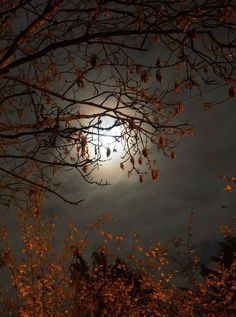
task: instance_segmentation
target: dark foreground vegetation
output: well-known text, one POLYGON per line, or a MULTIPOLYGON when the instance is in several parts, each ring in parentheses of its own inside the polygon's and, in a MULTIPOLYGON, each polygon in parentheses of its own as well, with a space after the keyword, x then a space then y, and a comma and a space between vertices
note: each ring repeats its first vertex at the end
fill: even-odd
POLYGON ((18 218, 21 225, 22 257, 16 261, 8 241, 6 228, 2 229, 2 243, 0 262, 2 275, 9 274, 10 285, 7 290, 2 284, 1 293, 1 316, 20 316, 24 317, 47 316, 175 316, 187 317, 192 316, 235 316, 236 312, 235 299, 236 293, 236 272, 235 249, 236 241, 233 234, 235 229, 225 226, 221 228, 222 237, 218 255, 212 259, 210 267, 203 265, 194 247, 189 240, 186 244, 179 240, 173 240, 168 248, 164 247, 158 242, 148 248, 143 247, 138 236, 134 237, 132 253, 120 257, 124 236, 114 236, 102 229, 107 219, 100 220, 94 225, 89 225, 87 229, 82 231, 72 224, 69 228, 65 245, 65 253, 56 255, 55 246, 53 239, 54 223, 46 224, 40 215, 39 210, 35 208, 31 212, 18 211, 18 218), (100 247, 88 259, 89 241, 95 238, 100 243, 100 247))

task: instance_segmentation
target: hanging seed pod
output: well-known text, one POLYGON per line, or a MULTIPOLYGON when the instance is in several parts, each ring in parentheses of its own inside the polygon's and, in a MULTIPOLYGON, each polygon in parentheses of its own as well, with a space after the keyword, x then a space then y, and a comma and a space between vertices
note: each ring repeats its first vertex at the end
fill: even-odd
POLYGON ((136 74, 139 75, 140 73, 140 65, 136 65, 136 74))
POLYGON ((159 174, 158 170, 156 170, 152 169, 151 171, 151 175, 153 180, 157 180, 159 176, 159 174))
POLYGON ((88 167, 85 163, 85 165, 83 165, 82 169, 83 173, 87 173, 88 171, 88 167))
POLYGON ((139 165, 142 165, 143 161, 142 162, 142 157, 140 156, 138 160, 139 165))
POLYGON ((142 183, 144 182, 144 177, 141 175, 139 175, 139 182, 142 183))
POLYGON ((141 74, 141 81, 145 83, 147 83, 149 79, 147 71, 143 71, 141 74))
POLYGON ((236 95, 236 92, 234 88, 232 87, 230 87, 229 90, 229 97, 232 99, 234 99, 236 95))
POLYGON ((178 106, 178 112, 180 113, 184 112, 184 104, 183 103, 179 103, 178 106))
POLYGON ((108 147, 106 152, 106 156, 109 157, 111 153, 111 151, 109 147, 108 147))
POLYGON ((158 83, 162 83, 162 77, 159 71, 156 71, 156 79, 158 83))
POLYGON ((130 119, 129 124, 129 129, 132 130, 135 128, 135 123, 134 119, 130 119))
POLYGON ((171 159, 174 159, 172 160, 176 159, 176 155, 175 151, 171 151, 171 159))
POLYGON ((76 75, 77 76, 76 81, 77 84, 79 88, 84 88, 85 86, 84 79, 84 75, 82 71, 78 71, 76 75))
POLYGON ((148 156, 148 149, 146 148, 144 148, 142 152, 143 155, 146 159, 148 156))
POLYGON ((181 93, 181 87, 179 83, 175 83, 175 90, 177 94, 181 93))
POLYGON ((90 59, 90 63, 93 68, 95 68, 97 65, 97 59, 96 55, 92 55, 90 59))

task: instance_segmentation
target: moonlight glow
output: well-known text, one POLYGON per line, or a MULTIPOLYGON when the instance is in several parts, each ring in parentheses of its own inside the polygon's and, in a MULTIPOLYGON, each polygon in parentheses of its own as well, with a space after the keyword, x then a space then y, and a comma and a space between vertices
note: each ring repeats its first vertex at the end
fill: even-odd
POLYGON ((111 119, 107 117, 101 122, 101 126, 102 130, 98 131, 98 129, 94 129, 93 144, 93 148, 90 148, 90 151, 93 151, 95 155, 100 155, 102 160, 104 161, 114 159, 119 159, 122 155, 123 150, 122 139, 122 131, 121 127, 117 126, 114 126, 114 121, 111 119))

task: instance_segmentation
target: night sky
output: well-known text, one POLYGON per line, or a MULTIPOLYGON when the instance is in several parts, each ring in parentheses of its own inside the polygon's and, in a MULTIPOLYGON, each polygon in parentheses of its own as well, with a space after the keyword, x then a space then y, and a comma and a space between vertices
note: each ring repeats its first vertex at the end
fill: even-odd
POLYGON ((44 316, 48 315, 109 316, 186 316, 190 315, 229 316, 235 314, 234 255, 236 192, 236 8, 235 1, 100 0, 82 1, 73 0, 27 1, 1 1, 0 16, 0 240, 0 315, 44 316))
MULTIPOLYGON (((195 127, 193 138, 182 139, 176 150, 177 156, 176 161, 164 157, 153 149, 153 153, 157 159, 161 177, 154 183, 149 176, 145 178, 144 184, 140 184, 136 175, 128 178, 127 173, 119 168, 119 153, 115 154, 110 162, 104 164, 100 174, 112 184, 105 186, 91 185, 81 181, 80 177, 74 173, 66 172, 61 174, 61 178, 64 182, 62 192, 71 199, 86 199, 78 206, 69 206, 52 198, 47 201, 45 208, 46 216, 55 211, 59 213, 57 232, 58 242, 63 240, 62 233, 66 230, 69 223, 74 222, 84 229, 89 223, 93 223, 105 213, 111 214, 114 218, 114 222, 107 228, 112 232, 123 234, 129 246, 134 233, 139 233, 144 244, 148 246, 153 241, 158 240, 165 242, 175 237, 186 240, 187 232, 187 223, 192 211, 194 212, 193 225, 193 241, 197 243, 202 256, 206 257, 215 252, 217 243, 220 237, 218 228, 222 224, 232 224, 232 220, 235 215, 235 208, 221 208, 225 205, 231 206, 236 204, 234 192, 230 193, 223 190, 225 183, 219 176, 222 174, 230 176, 235 176, 236 146, 236 135, 235 131, 236 115, 235 100, 229 101, 215 107, 209 111, 204 111, 200 101, 197 96, 185 101, 186 109, 185 114, 180 116, 182 120, 188 119, 195 127)), ((222 92, 219 87, 206 96, 210 98, 220 96, 222 92)), ((95 241, 92 246, 96 247, 95 241)))
MULTIPOLYGON (((59 216, 57 222, 56 239, 59 249, 69 223, 73 222, 82 228, 86 227, 89 223, 93 223, 104 214, 111 214, 115 221, 109 226, 109 230, 123 235, 129 243, 134 233, 139 233, 143 242, 147 245, 154 240, 166 241, 175 237, 186 239, 187 229, 187 223, 191 213, 194 212, 193 225, 193 240, 200 245, 200 249, 204 257, 206 252, 214 252, 216 243, 219 238, 219 224, 231 224, 236 210, 232 207, 222 209, 222 205, 236 206, 235 194, 224 191, 225 182, 218 176, 222 174, 235 177, 236 147, 236 110, 235 99, 226 101, 208 111, 204 110, 200 98, 194 94, 185 101, 185 112, 179 117, 180 122, 187 121, 194 125, 194 136, 181 139, 176 149, 177 159, 173 160, 165 157, 153 147, 152 154, 156 158, 160 176, 154 183, 150 176, 145 177, 144 183, 140 183, 136 174, 127 178, 127 172, 120 169, 119 151, 112 155, 111 161, 104 164, 99 173, 95 170, 94 177, 111 183, 107 186, 101 186, 88 184, 75 172, 61 171, 56 180, 62 181, 61 193, 71 200, 84 199, 84 202, 77 206, 69 205, 55 197, 49 196, 42 209, 47 220, 55 211, 59 216), (205 242, 209 240, 212 244, 207 246, 205 242)), ((1 213, 2 223, 8 224, 13 234, 11 239, 16 245, 16 223, 15 214, 7 211, 1 213)), ((210 93, 205 93, 205 97, 214 100, 219 100, 227 91, 227 87, 215 86, 210 93)), ((142 53, 134 53, 141 59, 148 60, 156 54, 150 48, 149 55, 143 57, 142 53)), ((168 79, 168 72, 164 77, 168 79)), ((157 51, 161 51, 158 46, 157 51)))

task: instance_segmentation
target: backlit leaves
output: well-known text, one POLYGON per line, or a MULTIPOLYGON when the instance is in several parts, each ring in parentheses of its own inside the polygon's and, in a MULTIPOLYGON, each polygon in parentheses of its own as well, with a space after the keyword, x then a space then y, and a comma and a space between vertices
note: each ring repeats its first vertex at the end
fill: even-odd
MULTIPOLYGON (((18 264, 8 254, 11 250, 1 248, 0 265, 10 272, 14 295, 9 302, 5 290, 1 289, 0 311, 3 316, 7 312, 13 315, 17 312, 22 316, 74 316, 79 313, 81 317, 90 314, 124 315, 131 316, 135 312, 135 316, 154 314, 158 316, 173 316, 173 309, 176 314, 189 316, 189 312, 199 313, 203 316, 215 316, 220 311, 222 317, 228 317, 234 311, 235 279, 236 272, 233 257, 231 264, 225 265, 223 261, 224 257, 219 256, 215 270, 205 277, 199 275, 200 269, 200 259, 195 253, 194 247, 188 244, 188 256, 184 253, 182 258, 181 246, 186 247, 181 240, 174 242, 178 251, 177 256, 157 241, 148 247, 143 245, 138 235, 134 235, 133 251, 123 260, 118 256, 124 237, 107 231, 102 227, 107 221, 102 219, 94 225, 90 224, 83 232, 72 223, 69 227, 65 253, 57 257, 52 257, 53 227, 45 221, 40 215, 36 218, 31 214, 25 214, 22 210, 19 214, 21 222, 23 244, 29 246, 28 250, 18 264), (86 263, 84 256, 85 248, 88 244, 88 237, 95 230, 98 234, 97 241, 101 240, 101 247, 93 252, 91 264, 86 263), (180 259, 188 260, 188 266, 177 267, 180 259), (190 280, 186 287, 182 287, 184 282, 190 280), (181 278, 181 288, 177 283, 181 278)), ((234 231, 227 226, 222 226, 221 231, 224 237, 228 239, 234 231)))
POLYGON ((224 191, 231 192, 233 191, 233 189, 232 185, 228 184, 226 186, 225 184, 224 191))
POLYGON ((220 176, 223 180, 227 182, 228 183, 224 186, 223 190, 227 192, 232 192, 235 188, 236 181, 236 177, 232 176, 220 175, 220 176))

